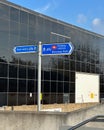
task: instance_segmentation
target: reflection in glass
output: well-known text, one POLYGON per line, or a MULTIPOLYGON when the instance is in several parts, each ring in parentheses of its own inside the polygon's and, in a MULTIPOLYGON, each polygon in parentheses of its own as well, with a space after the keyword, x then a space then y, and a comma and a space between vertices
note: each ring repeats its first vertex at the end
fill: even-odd
POLYGON ((7 92, 7 79, 1 78, 0 79, 0 92, 7 92))
POLYGON ((79 28, 71 26, 68 24, 50 18, 34 12, 22 10, 21 7, 14 6, 2 4, 0 2, 0 62, 0 100, 0 106, 5 105, 15 105, 32 104, 37 103, 38 78, 38 54, 22 54, 18 55, 14 54, 13 50, 14 46, 25 45, 38 45, 38 41, 42 41, 43 45, 45 43, 49 44, 50 43, 69 42, 69 39, 56 35, 54 35, 50 32, 61 34, 66 36, 71 37, 71 41, 74 47, 74 52, 70 55, 65 55, 55 56, 57 55, 42 57, 42 74, 41 78, 42 80, 41 85, 41 89, 43 94, 43 98, 42 103, 65 103, 63 98, 65 94, 69 94, 69 100, 71 103, 75 102, 75 72, 83 72, 88 73, 99 74, 101 78, 100 83, 101 87, 100 92, 104 93, 104 49, 103 51, 104 45, 104 37, 99 37, 99 35, 91 33, 79 28), (32 92, 32 97, 30 96, 32 92), (8 95, 7 93, 8 90, 8 95))
POLYGON ((32 93, 30 92, 34 93, 36 86, 35 85, 35 81, 33 80, 28 80, 27 91, 28 92, 29 92, 32 93))
POLYGON ((21 93, 21 91, 18 95, 18 103, 19 105, 26 104, 26 93, 21 93))
POLYGON ((10 10, 10 20, 12 20, 18 22, 19 22, 19 10, 15 8, 11 7, 10 10))
POLYGON ((19 66, 19 78, 26 78, 26 66, 19 66))
POLYGON ((0 4, 0 17, 6 19, 10 18, 9 17, 9 6, 5 5, 1 3, 0 4))
POLYGON ((17 72, 18 66, 17 65, 9 64, 9 77, 13 78, 17 78, 17 72))
POLYGON ((8 104, 6 105, 11 106, 16 106, 17 104, 17 93, 9 93, 8 96, 8 104))
POLYGON ((26 92, 26 80, 19 80, 19 84, 18 91, 21 92, 26 92))
POLYGON ((8 68, 7 70, 8 65, 4 63, 0 63, 0 77, 7 77, 7 72, 8 68))
POLYGON ((28 24, 28 13, 23 11, 20 11, 20 21, 21 23, 28 24))
POLYGON ((17 92, 17 79, 10 79, 9 82, 9 92, 17 92))

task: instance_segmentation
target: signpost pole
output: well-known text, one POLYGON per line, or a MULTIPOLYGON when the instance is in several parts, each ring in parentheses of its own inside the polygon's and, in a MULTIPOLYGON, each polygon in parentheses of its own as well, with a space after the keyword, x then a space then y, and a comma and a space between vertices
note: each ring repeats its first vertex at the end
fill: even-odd
POLYGON ((39 43, 38 56, 38 103, 37 110, 40 111, 41 109, 41 97, 40 99, 41 91, 41 40, 39 43))

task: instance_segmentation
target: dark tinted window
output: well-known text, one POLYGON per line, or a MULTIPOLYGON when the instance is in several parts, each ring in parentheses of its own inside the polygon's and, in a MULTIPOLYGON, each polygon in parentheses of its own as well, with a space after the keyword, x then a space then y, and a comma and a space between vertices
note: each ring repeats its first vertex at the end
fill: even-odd
POLYGON ((18 91, 21 92, 26 92, 26 80, 19 80, 19 86, 18 91))
POLYGON ((4 79, 0 78, 0 92, 7 92, 7 79, 4 79))
POLYGON ((15 22, 11 21, 10 24, 10 34, 17 35, 18 37, 19 33, 19 24, 15 22))
POLYGON ((23 11, 20 11, 20 22, 26 24, 28 23, 28 13, 23 11))
POLYGON ((28 85, 27 92, 34 92, 35 84, 34 85, 35 81, 31 80, 28 80, 28 85))
POLYGON ((9 82, 9 92, 17 92, 17 80, 13 79, 10 79, 9 82))
POLYGON ((36 16, 32 14, 29 14, 29 25, 32 25, 34 28, 34 26, 36 22, 36 16))
POLYGON ((0 63, 0 77, 7 77, 7 69, 8 65, 6 64, 0 63))
POLYGON ((35 79, 36 77, 36 71, 34 67, 28 67, 28 79, 35 79))
POLYGON ((10 63, 9 68, 9 77, 16 78, 17 78, 17 67, 19 66, 11 65, 10 63))
POLYGON ((26 78, 26 66, 19 66, 19 78, 26 78))
POLYGON ((4 5, 0 3, 0 17, 3 18, 8 19, 9 17, 9 6, 5 5, 4 5))
POLYGON ((20 27, 20 37, 28 38, 27 37, 28 33, 27 30, 28 32, 27 28, 28 29, 26 24, 21 24, 20 27))
POLYGON ((18 22, 19 20, 19 10, 18 10, 15 8, 11 7, 10 10, 10 19, 15 21, 18 22))

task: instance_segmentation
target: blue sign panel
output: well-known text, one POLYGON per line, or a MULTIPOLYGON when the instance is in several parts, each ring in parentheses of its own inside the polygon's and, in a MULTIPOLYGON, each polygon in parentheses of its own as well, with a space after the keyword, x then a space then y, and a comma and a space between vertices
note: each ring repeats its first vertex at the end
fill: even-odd
POLYGON ((70 55, 72 53, 73 49, 73 45, 70 43, 54 43, 52 44, 43 44, 42 47, 42 55, 70 55))
POLYGON ((15 54, 26 53, 33 53, 37 52, 37 46, 35 45, 26 45, 24 46, 18 46, 14 47, 13 51, 14 51, 15 54))

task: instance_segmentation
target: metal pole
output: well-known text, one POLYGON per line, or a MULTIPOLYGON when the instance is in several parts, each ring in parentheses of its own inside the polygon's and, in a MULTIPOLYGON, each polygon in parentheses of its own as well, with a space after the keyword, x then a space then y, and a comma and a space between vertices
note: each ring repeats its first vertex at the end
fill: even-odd
POLYGON ((41 109, 41 101, 40 97, 41 93, 41 42, 40 40, 39 45, 38 58, 38 103, 37 110, 40 111, 41 109))

